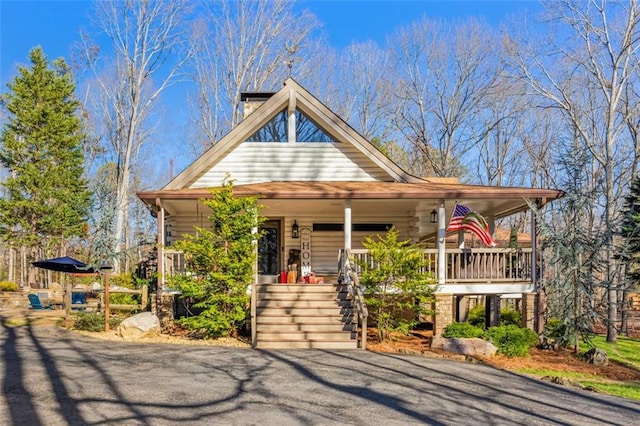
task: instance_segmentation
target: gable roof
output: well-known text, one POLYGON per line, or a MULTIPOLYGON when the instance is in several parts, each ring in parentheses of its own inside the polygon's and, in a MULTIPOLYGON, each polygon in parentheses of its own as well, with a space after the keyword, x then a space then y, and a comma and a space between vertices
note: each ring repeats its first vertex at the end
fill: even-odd
POLYGON ((404 171, 343 120, 290 77, 285 82, 283 88, 274 94, 243 121, 192 163, 165 186, 162 190, 175 190, 188 188, 239 145, 244 142, 254 133, 284 109, 293 110, 298 109, 305 114, 326 132, 342 143, 348 143, 372 161, 375 165, 386 173, 394 182, 422 182, 426 181, 404 171))

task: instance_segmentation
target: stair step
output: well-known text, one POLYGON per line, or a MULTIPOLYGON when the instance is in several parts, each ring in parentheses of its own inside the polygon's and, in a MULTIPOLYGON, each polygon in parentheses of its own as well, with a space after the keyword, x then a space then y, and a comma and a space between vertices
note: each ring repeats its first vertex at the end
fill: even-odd
POLYGON ((308 292, 314 293, 315 292, 320 293, 324 292, 335 293, 342 290, 344 286, 336 284, 260 284, 256 286, 257 293, 264 293, 268 292, 271 293, 275 292, 282 293, 291 293, 296 294, 308 292))
POLYGON ((342 315, 350 315, 354 312, 353 308, 336 306, 328 308, 320 307, 259 307, 257 309, 257 316, 264 315, 273 316, 277 315, 282 316, 302 316, 323 315, 334 316, 339 314, 342 315))
POLYGON ((339 293, 333 292, 304 292, 300 293, 278 292, 257 292, 257 300, 348 300, 348 292, 339 293))
POLYGON ((357 341, 353 340, 349 341, 262 341, 258 340, 256 347, 259 349, 357 349, 357 341))
POLYGON ((298 324, 292 323, 259 323, 257 326, 257 332, 259 333, 268 332, 266 333, 275 332, 282 333, 291 332, 320 332, 324 333, 335 332, 343 332, 352 331, 357 328, 355 324, 351 323, 326 323, 318 324, 302 323, 298 324))
POLYGON ((333 341, 348 341, 352 339, 352 332, 344 332, 330 332, 326 333, 318 332, 260 332, 258 338, 259 341, 333 341))
POLYGON ((271 316, 265 315, 258 315, 256 321, 258 325, 263 324, 341 324, 350 323, 351 316, 347 316, 340 314, 335 314, 333 315, 297 315, 289 316, 275 315, 271 316))
POLYGON ((354 320, 355 311, 346 291, 346 286, 330 283, 332 284, 261 284, 256 286, 257 297, 256 304, 256 347, 266 349, 303 348, 357 349, 357 325, 354 320))
POLYGON ((257 300, 257 308, 266 308, 264 307, 273 308, 326 308, 335 309, 343 307, 350 307, 350 301, 324 300, 284 300, 270 299, 268 300, 257 300))

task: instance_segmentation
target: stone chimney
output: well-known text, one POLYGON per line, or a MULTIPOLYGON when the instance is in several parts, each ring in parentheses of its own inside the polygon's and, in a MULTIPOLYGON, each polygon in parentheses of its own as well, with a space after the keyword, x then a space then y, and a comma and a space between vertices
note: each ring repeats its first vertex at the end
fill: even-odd
POLYGON ((243 103, 243 119, 245 119, 266 101, 276 93, 274 92, 241 92, 241 100, 243 103))

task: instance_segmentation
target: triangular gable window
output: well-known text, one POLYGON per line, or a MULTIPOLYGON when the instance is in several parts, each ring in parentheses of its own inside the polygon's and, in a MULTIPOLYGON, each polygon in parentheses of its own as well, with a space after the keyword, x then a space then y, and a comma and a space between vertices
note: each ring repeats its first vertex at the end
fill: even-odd
MULTIPOLYGON (((248 142, 288 142, 287 132, 288 126, 287 111, 283 110, 247 139, 248 142)), ((335 142, 335 140, 324 131, 314 122, 310 118, 297 109, 295 113, 296 131, 296 142, 335 142)))
POLYGON ((283 110, 247 139, 248 142, 287 142, 287 117, 286 110, 283 110))
POLYGON ((296 109, 296 142, 335 142, 335 140, 324 131, 314 122, 310 118, 300 111, 296 109))

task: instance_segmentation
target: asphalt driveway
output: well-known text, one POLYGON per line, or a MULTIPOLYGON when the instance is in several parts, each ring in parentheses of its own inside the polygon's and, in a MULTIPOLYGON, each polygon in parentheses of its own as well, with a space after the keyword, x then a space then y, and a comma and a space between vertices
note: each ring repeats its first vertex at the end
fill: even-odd
POLYGON ((521 424, 630 425, 640 421, 640 404, 623 399, 562 387, 483 366, 414 356, 386 355, 354 350, 350 351, 302 350, 263 351, 241 348, 120 343, 91 339, 56 327, 37 326, 1 329, 0 377, 3 392, 0 401, 0 425, 163 425, 167 424, 266 425, 328 425, 339 424, 372 425, 442 424, 455 425, 521 424))

